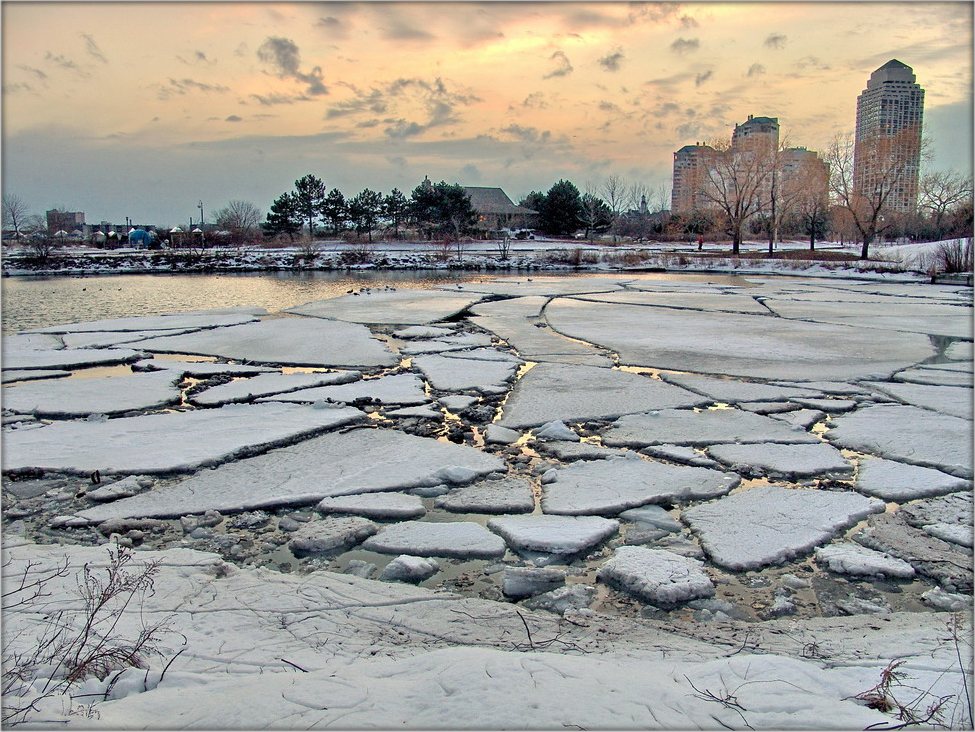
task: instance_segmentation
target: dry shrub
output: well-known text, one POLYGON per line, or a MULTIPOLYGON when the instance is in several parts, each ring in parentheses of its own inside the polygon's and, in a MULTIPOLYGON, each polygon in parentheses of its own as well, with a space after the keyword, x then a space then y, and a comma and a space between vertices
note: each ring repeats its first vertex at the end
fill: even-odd
POLYGON ((935 253, 935 265, 938 271, 949 274, 969 272, 973 272, 973 257, 974 253, 972 243, 972 237, 965 240, 961 239, 940 243, 935 253))

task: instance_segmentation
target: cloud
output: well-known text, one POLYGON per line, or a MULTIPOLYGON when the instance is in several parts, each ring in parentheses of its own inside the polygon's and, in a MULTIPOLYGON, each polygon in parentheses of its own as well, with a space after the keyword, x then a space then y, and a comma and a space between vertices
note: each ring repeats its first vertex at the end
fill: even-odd
POLYGON ((300 52, 298 47, 292 40, 282 37, 268 36, 256 52, 259 59, 270 66, 279 78, 288 78, 307 84, 305 95, 316 96, 327 94, 328 90, 322 82, 322 69, 317 66, 307 73, 300 70, 300 52))
POLYGON ((461 168, 460 172, 462 177, 466 181, 475 182, 481 182, 483 177, 481 172, 476 165, 469 163, 461 168))
POLYGON ((695 78, 695 86, 700 86, 708 81, 712 78, 713 74, 713 70, 709 70, 697 74, 695 78))
POLYGON ((401 20, 397 19, 388 26, 382 28, 382 35, 386 40, 401 41, 427 41, 436 38, 433 34, 425 30, 413 26, 401 20))
POLYGON ((18 65, 17 69, 18 68, 27 72, 33 75, 40 80, 44 81, 48 79, 47 73, 37 68, 29 66, 23 65, 18 65))
POLYGON ((573 68, 566 54, 562 51, 558 50, 551 55, 549 60, 555 61, 555 68, 550 72, 542 77, 545 79, 568 76, 572 72, 573 68))
POLYGON ((542 144, 546 143, 551 139, 551 135, 550 131, 540 131, 534 127, 527 127, 516 124, 512 124, 507 127, 501 129, 500 131, 509 135, 522 142, 534 144, 542 144))
POLYGON ((44 59, 50 63, 62 68, 76 73, 83 77, 90 76, 79 65, 72 60, 60 54, 54 54, 49 51, 45 53, 44 59))
POLYGON ((598 110, 606 112, 617 112, 621 111, 618 105, 614 103, 607 101, 603 100, 598 103, 598 110))
POLYGON ((263 106, 288 105, 304 101, 310 101, 310 98, 302 95, 289 95, 272 93, 267 95, 251 94, 250 96, 263 106))
POLYGON ((195 50, 190 60, 185 59, 181 56, 177 55, 176 58, 182 63, 189 65, 199 65, 201 64, 210 66, 216 64, 216 60, 208 58, 205 52, 199 50, 195 50))
POLYGON ((777 33, 770 33, 764 41, 765 47, 772 49, 779 50, 785 47, 787 41, 787 37, 785 34, 777 33))
POLYGON ((349 29, 348 24, 333 16, 328 16, 324 17, 320 17, 315 24, 315 27, 325 30, 331 38, 343 39, 348 36, 349 29))
POLYGON ((234 55, 239 57, 243 57, 248 56, 249 48, 246 42, 242 42, 234 49, 234 55))
POLYGON ((381 90, 373 89, 368 93, 356 92, 357 96, 347 100, 343 100, 334 104, 326 111, 325 119, 331 119, 367 112, 378 114, 383 114, 387 112, 388 105, 385 96, 381 90))
POLYGON ((402 118, 394 120, 392 124, 384 130, 384 134, 388 137, 394 139, 403 139, 419 135, 425 131, 426 127, 416 122, 409 122, 402 118))
POLYGON ((817 57, 810 55, 798 59, 795 63, 795 67, 801 70, 804 70, 808 68, 825 71, 832 69, 829 65, 817 57))
POLYGON ((671 51, 680 55, 681 55, 698 50, 700 46, 700 41, 696 38, 689 39, 681 38, 677 38, 670 46, 671 51))
POLYGON ((167 85, 161 86, 157 95, 160 100, 165 100, 174 95, 182 96, 192 92, 198 92, 206 94, 217 93, 225 93, 231 90, 227 87, 222 85, 214 85, 196 81, 188 78, 180 79, 176 79, 170 78, 167 85))
POLYGON ((619 70, 621 61, 624 59, 624 55, 621 49, 616 49, 615 51, 605 56, 598 59, 598 63, 607 71, 614 72, 619 70))
POLYGON ((526 108, 543 109, 547 107, 543 92, 533 92, 526 96, 524 100, 522 101, 521 106, 526 108))
POLYGON ((658 116, 666 116, 677 113, 680 109, 680 105, 675 102, 667 102, 658 104, 653 113, 658 116))
POLYGON ((13 94, 23 92, 33 92, 34 90, 30 84, 24 83, 14 83, 10 84, 4 84, 2 87, 2 94, 13 94))
POLYGON ((695 18, 685 15, 681 16, 679 20, 681 28, 686 30, 695 28, 699 27, 699 22, 695 18))
POLYGON ((673 87, 685 81, 691 80, 696 75, 692 72, 679 72, 668 77, 664 77, 648 80, 643 85, 658 88, 665 92, 669 92, 673 87))
POLYGON ((94 58, 102 63, 108 64, 108 62, 98 45, 90 34, 82 34, 82 36, 85 40, 87 53, 94 58))
POLYGON ((243 121, 241 116, 236 115, 228 115, 230 116, 226 117, 224 121, 231 122, 239 122, 243 121))
POLYGON ((754 77, 762 75, 766 73, 766 67, 759 63, 754 63, 748 68, 746 75, 749 77, 754 77))

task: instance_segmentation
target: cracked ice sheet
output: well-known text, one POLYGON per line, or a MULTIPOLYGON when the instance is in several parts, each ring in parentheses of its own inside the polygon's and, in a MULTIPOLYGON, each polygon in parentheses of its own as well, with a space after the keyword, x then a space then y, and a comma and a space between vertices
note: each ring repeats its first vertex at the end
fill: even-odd
POLYGON ((582 295, 575 298, 580 300, 606 303, 651 306, 704 311, 723 311, 760 314, 768 314, 769 310, 750 296, 737 293, 709 292, 669 292, 624 290, 624 291, 593 295, 582 295))
POLYGON ((543 485, 542 509, 545 513, 562 515, 601 514, 615 515, 624 510, 648 504, 669 504, 689 500, 711 498, 726 494, 741 482, 737 475, 699 467, 679 466, 647 461, 634 456, 626 456, 594 461, 578 461, 564 468, 556 469, 554 481, 543 485))
POLYGON ((257 322, 208 330, 184 335, 150 339, 140 342, 139 346, 150 351, 204 355, 259 362, 302 366, 341 367, 391 366, 399 360, 381 342, 371 337, 369 330, 361 325, 314 318, 280 317, 257 322))
POLYGON ((453 392, 471 390, 487 393, 502 393, 507 390, 506 384, 514 375, 518 367, 517 363, 502 361, 492 361, 456 358, 447 358, 435 355, 427 355, 414 358, 412 364, 420 370, 434 389, 453 392))
POLYGON ((908 383, 863 382, 866 387, 905 403, 955 417, 971 420, 973 416, 973 389, 969 387, 928 385, 908 383))
POLYGON ((355 295, 345 295, 331 299, 316 301, 289 308, 285 312, 317 318, 327 318, 365 324, 389 324, 422 325, 446 319, 458 314, 483 298, 479 295, 470 295, 438 290, 409 290, 381 291, 377 290, 355 295))
POLYGON ((724 443, 819 443, 818 437, 774 418, 735 409, 720 409, 697 412, 685 409, 668 409, 650 413, 626 415, 616 420, 602 435, 604 445, 619 447, 640 447, 658 444, 701 446, 724 443))
POLYGON ((789 320, 771 316, 683 311, 647 307, 584 302, 579 300, 559 299, 550 303, 546 310, 548 321, 560 332, 618 352, 622 363, 663 369, 743 376, 747 378, 790 380, 846 380, 880 375, 885 378, 894 372, 915 364, 934 354, 930 340, 923 335, 789 320))
POLYGON ((780 564, 809 552, 817 546, 825 543, 840 531, 851 526, 871 514, 883 512, 886 506, 882 500, 867 498, 856 493, 801 489, 788 489, 770 484, 685 509, 680 517, 699 538, 703 549, 712 561, 722 567, 737 571, 756 569, 765 565, 780 564))
POLYGON ((327 373, 293 373, 289 374, 271 373, 256 376, 252 378, 240 379, 216 386, 194 394, 189 399, 192 403, 209 406, 250 400, 265 396, 332 384, 341 384, 354 381, 362 377, 359 371, 340 371, 327 373))
POLYGON ((710 446, 707 451, 710 456, 733 469, 748 475, 764 475, 785 477, 798 479, 822 476, 841 478, 849 477, 853 471, 853 467, 838 450, 827 444, 820 442, 816 444, 789 445, 775 444, 728 444, 710 446))
POLYGON ((523 359, 527 360, 582 364, 594 366, 609 367, 614 364, 604 352, 584 343, 567 338, 546 327, 537 327, 536 323, 546 326, 542 312, 549 298, 533 296, 480 304, 471 309, 475 316, 468 319, 473 323, 492 332, 509 343, 523 359))
POLYGON ((933 469, 877 458, 860 459, 855 489, 865 494, 900 503, 970 489, 971 482, 933 469))
POLYGON ((78 333, 67 333, 60 336, 66 348, 102 348, 131 343, 155 337, 175 335, 179 335, 200 330, 200 328, 183 328, 175 329, 118 332, 104 332, 98 331, 78 333))
POLYGON ((77 368, 121 364, 136 361, 144 356, 144 352, 127 349, 96 349, 16 350, 10 351, 5 348, 3 352, 2 365, 3 370, 13 369, 44 370, 77 368))
POLYGON ((5 370, 0 373, 0 378, 2 378, 2 383, 6 384, 10 382, 63 378, 71 375, 71 371, 57 370, 5 370))
POLYGON ((125 474, 185 472, 231 460, 243 453, 265 450, 342 425, 365 419, 365 414, 353 408, 316 409, 306 406, 268 404, 264 405, 231 405, 217 409, 168 413, 111 419, 103 422, 59 422, 35 429, 11 431, 4 436, 3 471, 35 468, 85 474, 98 470, 104 474, 125 474))
POLYGON ((729 403, 772 401, 784 401, 798 397, 823 397, 821 392, 801 387, 788 387, 730 379, 722 379, 699 374, 671 373, 663 372, 660 377, 665 381, 707 396, 717 401, 729 403))
POLYGON ((217 374, 230 374, 241 376, 277 372, 277 369, 271 367, 203 361, 187 361, 159 358, 139 360, 133 365, 133 369, 142 371, 163 370, 169 370, 187 376, 205 378, 217 374))
POLYGON ((622 289, 622 284, 625 280, 614 281, 609 279, 581 277, 559 277, 537 277, 521 279, 507 279, 500 281, 471 282, 460 285, 445 285, 438 288, 445 291, 462 292, 471 292, 518 297, 550 297, 554 296, 616 291, 622 289))
MULTIPOLYGON (((328 497, 371 492, 394 491, 445 484, 462 484, 506 467, 501 459, 471 448, 385 429, 359 429, 344 433, 333 433, 201 472, 176 484, 82 511, 78 515, 92 522, 125 517, 168 517, 202 513, 211 509, 227 512, 286 505, 310 504, 328 497)), ((317 410, 280 404, 283 409, 309 411, 321 414, 362 414, 351 408, 317 410)))
POLYGON ((529 371, 518 381, 503 408, 501 426, 517 428, 539 425, 555 420, 566 422, 614 418, 629 413, 677 407, 691 407, 705 404, 708 400, 679 387, 633 373, 587 366, 547 363, 540 363, 529 371))
POLYGON ((22 413, 29 413, 44 417, 70 417, 97 414, 115 415, 134 410, 141 410, 176 404, 180 402, 180 392, 177 386, 181 376, 173 372, 162 371, 129 375, 60 380, 47 383, 34 383, 4 388, 2 392, 3 407, 22 413))
MULTIPOLYGON (((456 728, 458 719, 488 719, 498 728, 626 727, 713 728, 716 715, 731 727, 742 721, 713 703, 697 699, 676 666, 699 688, 732 689, 749 680, 737 694, 755 728, 820 728, 826 718, 838 728, 859 729, 891 718, 847 700, 874 683, 891 657, 904 658, 908 670, 927 686, 926 668, 950 668, 955 652, 943 643, 944 619, 936 613, 894 613, 883 624, 864 616, 744 623, 730 621, 705 632, 674 627, 674 621, 598 616, 601 634, 512 604, 472 599, 403 584, 382 583, 325 571, 296 575, 246 567, 220 573, 221 557, 183 549, 138 552, 138 560, 162 560, 155 587, 141 614, 123 620, 123 632, 137 630, 141 620, 171 617, 187 646, 157 689, 106 703, 96 702, 96 719, 65 716, 66 726, 112 729, 163 728, 365 727, 390 728, 402 723, 404 708, 419 728, 456 728), (523 616, 536 638, 557 636, 584 649, 581 655, 511 652, 512 638, 524 638, 523 616), (797 660, 806 644, 814 640, 828 662, 797 660), (738 654, 718 659, 747 641, 762 647, 763 655, 738 654), (347 700, 339 705, 321 703, 323 697, 347 700), (310 671, 298 674, 282 657, 310 671)), ((105 548, 25 544, 8 535, 3 546, 5 577, 16 577, 29 560, 51 568, 67 556, 72 572, 50 583, 51 601, 63 609, 76 591, 75 575, 84 565, 105 566, 105 548)), ((30 651, 41 629, 40 610, 14 609, 5 614, 7 644, 30 651)), ((947 678, 931 691, 937 695, 957 692, 957 678, 947 678)), ((170 657, 184 644, 182 638, 168 638, 163 646, 170 657)), ((151 674, 157 677, 164 662, 153 661, 151 674)))
POLYGON ((430 401, 424 391, 423 383, 417 375, 410 373, 401 373, 330 386, 314 387, 263 398, 259 402, 279 401, 284 402, 313 402, 321 400, 350 403, 358 399, 369 398, 376 400, 383 404, 410 405, 418 405, 430 401))
POLYGON ((878 303, 852 302, 847 301, 815 302, 767 298, 765 305, 783 318, 805 320, 889 331, 900 331, 962 338, 972 334, 972 307, 919 303, 903 298, 888 298, 888 302, 878 303))
POLYGON ((900 462, 934 468, 962 478, 972 479, 972 423, 967 420, 938 413, 912 406, 890 405, 879 405, 859 409, 854 412, 832 417, 832 428, 825 433, 826 439, 836 445, 900 462))
POLYGON ((149 331, 179 329, 214 328, 237 325, 258 320, 257 316, 266 312, 263 308, 242 308, 229 311, 201 311, 190 313, 130 317, 57 325, 24 331, 28 333, 49 333, 54 334, 73 333, 140 331, 149 331))

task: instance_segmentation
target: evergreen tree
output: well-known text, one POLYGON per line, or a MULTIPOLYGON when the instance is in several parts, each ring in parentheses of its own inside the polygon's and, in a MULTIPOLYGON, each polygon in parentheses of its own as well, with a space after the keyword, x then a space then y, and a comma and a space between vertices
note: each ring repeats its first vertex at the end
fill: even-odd
POLYGON ((399 238, 399 226, 406 218, 409 212, 408 201, 403 193, 395 187, 383 200, 382 215, 387 222, 393 226, 394 230, 394 237, 399 238))
POLYGON ((323 217, 331 226, 333 236, 338 236, 344 225, 348 217, 348 208, 344 195, 337 188, 333 188, 326 196, 321 207, 321 213, 323 217))
POLYGON ((292 193, 286 192, 273 201, 265 221, 261 226, 265 236, 271 238, 281 234, 287 234, 292 242, 302 227, 302 214, 297 197, 292 193))
POLYGON ((371 243, 371 232, 375 228, 381 214, 383 199, 380 193, 366 188, 349 202, 348 211, 350 217, 358 234, 366 232, 371 243))
POLYGON ((541 219, 542 229, 551 235, 563 235, 572 233, 580 224, 582 212, 582 204, 580 192, 570 181, 560 180, 552 186, 545 196, 545 203, 541 211, 541 219))
POLYGON ((314 225, 316 220, 320 215, 326 196, 325 183, 320 179, 310 174, 295 181, 295 194, 303 219, 308 226, 310 236, 313 240, 315 235, 314 225))
POLYGON ((608 204, 601 198, 591 193, 586 193, 581 198, 581 209, 580 222, 585 228, 585 237, 590 240, 593 233, 609 230, 614 222, 614 213, 608 204))

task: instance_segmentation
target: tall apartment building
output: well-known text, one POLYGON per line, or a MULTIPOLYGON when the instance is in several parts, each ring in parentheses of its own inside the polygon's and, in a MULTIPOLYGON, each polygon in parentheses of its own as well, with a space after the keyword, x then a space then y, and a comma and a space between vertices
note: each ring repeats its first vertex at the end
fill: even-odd
POLYGON ((778 118, 766 117, 756 117, 749 115, 746 122, 741 124, 736 124, 732 136, 731 144, 733 149, 740 149, 757 145, 766 146, 770 150, 777 149, 779 142, 779 129, 778 118))
POLYGON ((703 178, 716 152, 714 148, 700 143, 692 145, 686 145, 674 153, 671 212, 676 213, 682 213, 706 207, 707 203, 701 195, 700 191, 703 178))
POLYGON ((870 197, 880 186, 892 186, 886 208, 893 211, 909 213, 915 210, 917 204, 924 94, 911 67, 893 58, 872 73, 864 90, 857 99, 853 181, 855 190, 870 197))
POLYGON ((85 216, 84 212, 71 212, 54 209, 46 211, 46 220, 49 233, 53 234, 60 230, 63 230, 69 233, 74 230, 82 228, 85 223, 85 216))

